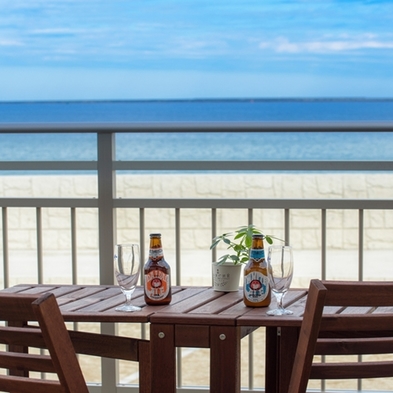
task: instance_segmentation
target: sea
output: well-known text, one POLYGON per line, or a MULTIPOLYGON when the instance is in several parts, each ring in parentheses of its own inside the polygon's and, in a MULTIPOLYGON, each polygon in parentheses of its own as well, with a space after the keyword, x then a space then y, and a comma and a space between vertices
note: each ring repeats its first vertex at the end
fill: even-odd
MULTIPOLYGON (((19 134, 1 133, 1 127, 8 124, 67 123, 99 123, 222 122, 330 121, 370 121, 393 122, 393 99, 242 99, 218 100, 175 100, 107 101, 0 102, 0 161, 47 160, 96 160, 96 136, 92 134, 19 134)), ((117 149, 116 156, 118 160, 393 160, 393 133, 385 132, 314 132, 304 132, 284 133, 274 132, 254 133, 241 132, 237 133, 192 133, 118 134, 116 138, 117 149)))

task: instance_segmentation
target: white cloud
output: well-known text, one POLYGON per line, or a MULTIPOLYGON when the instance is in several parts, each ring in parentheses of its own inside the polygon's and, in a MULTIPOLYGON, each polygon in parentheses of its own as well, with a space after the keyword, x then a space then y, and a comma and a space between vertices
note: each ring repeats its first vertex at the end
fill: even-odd
POLYGON ((43 35, 47 35, 66 34, 74 34, 87 31, 84 29, 80 29, 64 28, 47 28, 43 29, 35 29, 31 31, 31 34, 43 35))
POLYGON ((373 35, 366 35, 365 36, 354 38, 337 39, 309 41, 299 42, 291 41, 286 38, 281 37, 271 42, 263 42, 259 44, 259 49, 271 49, 279 53, 329 53, 350 51, 364 49, 393 49, 393 41, 384 41, 376 39, 373 35))
POLYGON ((1 39, 0 37, 0 46, 22 46, 23 44, 23 43, 17 40, 7 39, 1 39))

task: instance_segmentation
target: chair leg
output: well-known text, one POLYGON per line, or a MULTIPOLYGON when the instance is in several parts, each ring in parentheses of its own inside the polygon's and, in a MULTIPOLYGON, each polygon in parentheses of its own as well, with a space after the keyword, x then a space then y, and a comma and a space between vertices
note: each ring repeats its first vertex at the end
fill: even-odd
MULTIPOLYGON (((9 344, 9 351, 19 353, 28 353, 28 349, 29 348, 18 345, 11 344, 10 346, 9 344)), ((11 369, 10 368, 9 373, 9 374, 13 376, 27 377, 29 376, 29 372, 25 370, 11 369)), ((9 321, 7 326, 14 327, 23 327, 27 326, 27 322, 23 321, 9 321)))

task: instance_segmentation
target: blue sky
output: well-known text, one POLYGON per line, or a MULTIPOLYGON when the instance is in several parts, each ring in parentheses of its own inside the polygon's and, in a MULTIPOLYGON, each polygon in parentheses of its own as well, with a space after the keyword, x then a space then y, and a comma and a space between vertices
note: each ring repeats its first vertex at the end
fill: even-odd
POLYGON ((358 97, 393 97, 393 1, 309 0, 283 1, 279 0, 20 0, 0 0, 0 100, 151 99, 203 98, 358 97))

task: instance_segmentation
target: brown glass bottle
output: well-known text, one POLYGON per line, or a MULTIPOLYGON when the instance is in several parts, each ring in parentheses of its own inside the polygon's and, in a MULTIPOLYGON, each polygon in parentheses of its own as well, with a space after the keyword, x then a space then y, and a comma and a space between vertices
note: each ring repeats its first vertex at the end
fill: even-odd
POLYGON ((146 304, 151 305, 162 305, 169 304, 172 298, 171 291, 171 287, 170 268, 169 264, 165 261, 163 251, 161 239, 161 234, 150 234, 150 239, 149 258, 144 267, 144 295, 146 304))
POLYGON ((264 307, 269 306, 271 299, 271 293, 268 276, 267 263, 265 259, 263 240, 263 235, 254 234, 252 240, 252 245, 250 251, 250 258, 244 269, 243 299, 246 306, 253 307, 264 307))

